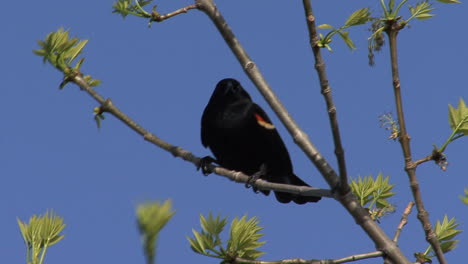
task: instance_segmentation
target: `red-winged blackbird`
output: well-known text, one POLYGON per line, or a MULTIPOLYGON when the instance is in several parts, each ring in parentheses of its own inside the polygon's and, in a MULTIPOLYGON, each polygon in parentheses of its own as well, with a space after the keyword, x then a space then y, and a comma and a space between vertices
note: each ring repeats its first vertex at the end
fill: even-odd
MULTIPOLYGON (((309 186, 294 174, 290 158, 287 150, 277 131, 262 108, 253 102, 250 96, 236 79, 223 79, 217 85, 203 113, 201 124, 201 139, 204 146, 209 147, 216 158, 216 162, 223 167, 232 170, 241 171, 250 176, 254 175, 270 182, 296 185, 301 186, 309 186)), ((308 197, 282 192, 275 192, 276 199, 283 204, 292 201, 298 204, 303 204, 307 202, 318 202, 322 197, 308 197)), ((270 194, 270 190, 261 190, 266 195, 270 194)))

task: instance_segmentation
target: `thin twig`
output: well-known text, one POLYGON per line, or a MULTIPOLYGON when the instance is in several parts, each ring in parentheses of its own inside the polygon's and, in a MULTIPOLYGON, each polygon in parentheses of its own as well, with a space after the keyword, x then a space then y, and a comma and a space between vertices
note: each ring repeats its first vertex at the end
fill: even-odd
POLYGON ((337 118, 337 112, 336 107, 333 101, 332 92, 327 76, 324 62, 321 55, 321 49, 317 44, 318 40, 318 36, 316 28, 315 19, 312 9, 311 0, 303 0, 303 4, 309 33, 309 40, 315 60, 315 66, 319 79, 321 90, 325 100, 333 137, 335 148, 335 154, 338 162, 340 179, 339 191, 342 193, 346 193, 350 191, 350 188, 348 184, 347 174, 344 149, 341 142, 341 138, 337 118))
POLYGON ((179 9, 175 11, 165 14, 162 15, 157 12, 154 10, 152 11, 151 16, 151 21, 153 21, 160 22, 175 16, 183 13, 187 13, 189 10, 193 9, 197 9, 197 5, 195 4, 193 4, 179 9))
MULTIPOLYGON (((301 130, 291 117, 275 95, 254 63, 240 44, 227 23, 214 4, 212 0, 196 0, 199 9, 203 11, 215 25, 246 73, 266 100, 293 138, 295 142, 313 163, 331 187, 334 188, 339 185, 340 179, 336 173, 318 151, 308 138, 306 134, 301 130)), ((355 220, 375 243, 377 248, 382 251, 392 259, 396 263, 405 264, 409 264, 410 262, 396 245, 370 217, 367 211, 360 204, 352 193, 348 193, 335 196, 354 218, 355 220)))
POLYGON ((287 259, 275 261, 266 261, 252 260, 240 258, 235 258, 232 263, 237 264, 337 264, 356 261, 365 259, 374 258, 380 257, 384 255, 382 251, 375 251, 373 252, 358 254, 339 259, 326 259, 320 260, 312 259, 310 260, 297 258, 293 259, 287 259))
POLYGON ((447 263, 439 242, 430 222, 428 215, 429 215, 424 206, 420 188, 416 175, 416 167, 412 159, 410 143, 410 137, 406 129, 401 92, 401 87, 398 69, 397 38, 398 32, 405 26, 396 20, 390 20, 387 25, 386 32, 389 38, 389 42, 394 93, 398 119, 399 127, 400 125, 399 139, 403 152, 405 164, 405 170, 408 176, 412 192, 418 212, 418 216, 426 235, 426 239, 432 247, 440 264, 445 264, 447 263))
POLYGON ((402 215, 401 219, 394 236, 393 240, 396 244, 397 243, 400 235, 404 226, 407 224, 408 216, 411 212, 414 205, 414 201, 410 201, 404 211, 402 215))
MULTIPOLYGON (((177 146, 172 145, 159 138, 142 127, 116 107, 110 99, 105 99, 85 81, 81 74, 75 74, 70 80, 78 85, 83 90, 92 96, 101 106, 100 112, 107 112, 113 115, 120 120, 137 133, 144 137, 144 139, 169 152, 175 157, 179 157, 194 164, 195 166, 199 166, 201 158, 194 155, 192 153, 177 146)), ((313 196, 332 197, 331 191, 329 190, 315 188, 304 186, 299 186, 284 184, 272 183, 259 179, 254 184, 259 190, 269 190, 285 192, 297 194, 304 196, 313 196)), ((247 183, 250 178, 249 176, 241 172, 232 171, 218 166, 210 165, 208 169, 217 174, 228 178, 236 182, 247 183)))
POLYGON ((427 162, 428 161, 434 160, 434 155, 432 154, 430 155, 429 155, 425 157, 414 162, 414 166, 416 166, 416 167, 423 163, 427 162))

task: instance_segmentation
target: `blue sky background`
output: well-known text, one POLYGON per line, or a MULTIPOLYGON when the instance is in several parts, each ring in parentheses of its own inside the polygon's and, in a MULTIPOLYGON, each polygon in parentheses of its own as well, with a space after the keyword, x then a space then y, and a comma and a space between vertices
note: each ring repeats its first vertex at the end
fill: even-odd
MULTIPOLYGON (((62 27, 71 29, 71 35, 90 40, 84 52, 86 60, 82 70, 103 82, 98 91, 144 127, 163 139, 201 156, 211 154, 200 143, 200 117, 216 83, 227 76, 237 78, 272 118, 290 151, 296 174, 312 185, 327 189, 327 184, 296 145, 248 79, 209 19, 200 11, 193 11, 148 28, 145 20, 132 17, 125 19, 111 13, 113 1, 46 1, 4 2, 0 24, 2 57, 0 68, 2 82, 0 108, 2 132, 0 138, 0 263, 25 263, 25 248, 16 221, 53 209, 66 220, 65 239, 48 251, 46 263, 145 263, 135 223, 135 206, 143 201, 172 199, 176 214, 160 235, 157 259, 159 263, 220 263, 192 252, 185 237, 199 227, 199 214, 218 213, 231 219, 245 214, 258 216, 265 233, 264 260, 288 258, 338 258, 375 250, 373 243, 338 203, 330 198, 313 205, 278 204, 273 196, 265 197, 216 175, 204 177, 193 166, 149 144, 119 121, 108 115, 101 130, 96 129, 92 110, 98 104, 73 84, 60 91, 61 74, 31 52, 48 33, 62 27)), ((367 38, 370 34, 365 26, 351 30, 351 35, 358 49, 351 52, 340 39, 333 40, 334 53, 323 51, 338 113, 350 177, 389 174, 397 195, 390 200, 398 206, 396 213, 384 218, 380 225, 392 237, 404 207, 412 199, 399 144, 388 139, 388 132, 379 127, 378 116, 386 112, 395 113, 387 44, 377 56, 375 68, 367 65, 367 38)), ((325 104, 320 92, 300 1, 237 0, 217 2, 219 8, 241 42, 293 117, 331 164, 336 167, 325 104)), ((468 66, 466 4, 450 5, 435 3, 435 17, 426 21, 414 21, 399 36, 399 61, 406 116, 415 160, 430 154, 433 144, 441 145, 451 132, 447 117, 447 104, 456 105, 460 96, 467 100, 466 78, 468 66)), ((468 140, 464 138, 447 147, 449 168, 445 173, 432 163, 423 164, 417 170, 423 197, 433 223, 447 214, 459 220, 461 229, 467 229, 468 209, 458 198, 468 184, 466 173, 468 140)), ((379 14, 378 1, 335 1, 313 1, 317 22, 340 26, 355 9, 366 7, 379 14)), ((427 247, 421 226, 413 211, 398 243, 408 258, 427 247)), ((461 263, 466 260, 468 232, 460 234, 459 249, 446 255, 450 263, 461 263)), ((193 1, 158 0, 159 10, 168 13, 193 1)), ((360 263, 375 263, 381 260, 368 260, 360 263)))

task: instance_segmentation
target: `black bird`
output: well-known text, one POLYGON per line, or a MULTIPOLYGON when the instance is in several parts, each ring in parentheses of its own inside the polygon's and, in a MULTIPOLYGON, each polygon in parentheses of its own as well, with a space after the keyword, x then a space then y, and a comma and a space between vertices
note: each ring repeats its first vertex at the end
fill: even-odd
MULTIPOLYGON (((253 102, 250 96, 237 80, 228 78, 220 81, 217 85, 203 113, 201 124, 201 138, 203 146, 210 148, 216 159, 205 157, 202 163, 208 160, 214 161, 223 167, 232 170, 240 171, 254 178, 259 177, 266 181, 301 186, 309 186, 294 174, 289 154, 283 142, 276 129, 262 108, 253 102)), ((275 192, 276 199, 283 204, 292 201, 298 204, 320 201, 321 197, 305 196, 282 192, 275 192)), ((261 190, 266 195, 270 194, 270 190, 261 190)))

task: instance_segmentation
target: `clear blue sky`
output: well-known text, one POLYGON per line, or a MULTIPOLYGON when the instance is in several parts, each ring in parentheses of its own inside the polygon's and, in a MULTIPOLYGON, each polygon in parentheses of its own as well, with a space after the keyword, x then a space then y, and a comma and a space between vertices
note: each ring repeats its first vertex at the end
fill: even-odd
MULTIPOLYGON (((74 85, 58 90, 61 74, 32 53, 37 41, 61 27, 70 28, 72 35, 90 40, 84 52, 86 60, 82 70, 103 82, 98 90, 144 127, 163 139, 201 156, 210 154, 200 143, 200 116, 217 81, 226 77, 237 78, 272 118, 290 151, 296 174, 312 185, 324 188, 329 187, 290 137, 248 79, 213 25, 203 13, 194 11, 148 28, 145 20, 132 17, 125 19, 111 13, 113 1, 47 1, 29 1, 23 6, 9 0, 2 5, 4 11, 0 19, 2 42, 0 114, 2 122, 0 141, 0 263, 23 263, 25 258, 25 249, 16 221, 53 209, 66 220, 65 239, 48 251, 47 263, 144 263, 134 215, 135 206, 142 201, 172 199, 176 214, 160 235, 157 260, 161 263, 219 263, 218 259, 209 259, 192 252, 185 237, 195 228, 199 229, 198 214, 219 213, 230 218, 245 215, 258 216, 265 233, 264 260, 288 258, 337 258, 375 250, 373 243, 336 201, 328 199, 312 205, 278 204, 273 196, 265 197, 216 175, 204 177, 193 166, 149 144, 115 118, 107 116, 100 131, 94 124, 92 110, 98 104, 74 85)), ((350 176, 390 175, 397 194, 391 201, 397 205, 397 213, 383 218, 381 225, 392 237, 405 205, 412 199, 399 144, 388 140, 388 132, 379 127, 378 116, 389 111, 395 112, 387 46, 376 57, 376 67, 367 66, 367 27, 360 27, 350 33, 359 49, 352 52, 337 38, 333 43, 334 53, 323 51, 338 113, 350 176)), ((330 163, 336 167, 324 101, 320 94, 301 4, 297 1, 240 0, 236 1, 217 1, 218 7, 271 86, 295 119, 330 163)), ((447 119, 447 105, 457 103, 460 96, 468 100, 466 81, 468 62, 466 25, 467 4, 449 6, 436 3, 435 17, 423 22, 415 21, 399 35, 400 68, 407 122, 415 159, 430 154, 433 144, 441 145, 451 132, 447 119)), ((433 223, 447 214, 458 219, 462 229, 467 229, 468 209, 458 198, 468 184, 466 175, 468 139, 462 138, 446 150, 450 165, 445 173, 431 162, 420 166, 417 171, 423 195, 433 223)), ((349 14, 360 7, 369 7, 378 14, 378 1, 313 1, 318 24, 341 25, 349 14)), ((400 239, 400 246, 408 257, 427 248, 422 229, 413 211, 400 239)), ((460 235, 459 249, 446 255, 450 263, 465 262, 468 236, 466 231, 460 235)), ((193 1, 158 0, 159 10, 168 13, 193 1)), ((381 260, 371 260, 360 263, 375 263, 381 260)))

